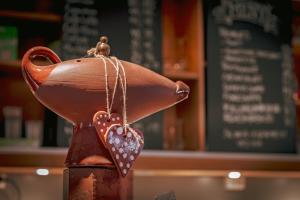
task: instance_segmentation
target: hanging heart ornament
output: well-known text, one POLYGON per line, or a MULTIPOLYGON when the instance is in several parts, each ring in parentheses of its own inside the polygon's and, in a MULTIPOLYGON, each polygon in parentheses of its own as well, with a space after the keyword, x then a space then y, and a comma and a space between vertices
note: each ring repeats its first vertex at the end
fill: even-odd
POLYGON ((98 136, 104 145, 106 145, 106 141, 105 134, 107 133, 107 129, 113 125, 114 124, 122 124, 122 118, 119 114, 113 113, 109 116, 107 112, 103 111, 99 111, 94 115, 93 120, 93 124, 96 129, 98 136))
POLYGON ((111 126, 107 131, 107 136, 106 147, 110 153, 119 172, 123 177, 125 177, 143 148, 144 144, 144 138, 142 132, 134 128, 128 127, 125 128, 121 125, 115 125, 111 126))
POLYGON ((103 60, 104 64, 105 72, 106 98, 106 102, 107 112, 103 111, 99 111, 94 115, 93 120, 93 124, 97 131, 99 137, 104 145, 108 150, 120 174, 124 177, 127 175, 134 162, 140 153, 143 148, 144 144, 144 138, 142 132, 136 129, 132 128, 127 124, 126 103, 126 90, 127 92, 126 76, 124 68, 121 62, 115 57, 115 63, 109 58, 96 54, 95 56, 103 60), (120 85, 123 93, 123 110, 122 117, 119 115, 111 112, 118 81, 120 81, 120 85), (111 97, 111 101, 109 95, 108 78, 107 71, 106 60, 112 64, 116 70, 116 77, 113 91, 111 97), (118 73, 120 68, 123 76, 118 73))

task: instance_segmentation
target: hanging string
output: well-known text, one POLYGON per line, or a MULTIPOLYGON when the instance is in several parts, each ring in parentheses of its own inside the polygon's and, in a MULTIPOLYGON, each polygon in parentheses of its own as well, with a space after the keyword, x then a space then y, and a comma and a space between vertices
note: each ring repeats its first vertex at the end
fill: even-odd
POLYGON ((120 75, 120 83, 123 94, 123 123, 125 134, 126 136, 127 134, 127 129, 129 129, 132 134, 133 134, 143 145, 144 141, 141 137, 135 130, 131 128, 127 122, 127 86, 127 79, 125 69, 123 65, 119 59, 115 57, 113 57, 113 58, 117 64, 117 66, 115 67, 119 68, 120 66, 122 73, 122 75, 120 75), (122 76, 123 74, 123 78, 122 76))
MULTIPOLYGON (((110 109, 110 113, 111 111, 113 103, 114 96, 116 92, 117 86, 117 82, 119 79, 122 92, 123 102, 123 122, 124 134, 126 137, 127 133, 127 129, 129 129, 132 134, 142 143, 144 143, 144 142, 140 135, 133 129, 129 126, 127 119, 127 81, 125 69, 123 65, 119 59, 115 57, 111 57, 111 60, 109 57, 101 56, 101 58, 105 64, 104 63, 105 73, 107 76, 107 68, 106 59, 117 71, 116 76, 117 74, 113 92, 111 105, 110 109), (121 72, 123 74, 120 74, 120 70, 121 72), (114 59, 115 63, 113 61, 114 59)), ((106 81, 106 88, 108 88, 108 81, 106 81)))
POLYGON ((127 93, 127 85, 126 74, 124 68, 124 67, 121 62, 120 62, 118 58, 114 57, 111 58, 113 59, 106 58, 114 67, 118 69, 121 68, 122 74, 119 74, 120 83, 122 91, 123 101, 123 125, 125 130, 126 130, 127 122, 127 107, 126 103, 127 93), (113 63, 112 59, 116 60, 115 61, 115 63, 113 63), (115 64, 116 62, 116 66, 115 64), (123 77, 121 76, 123 75, 123 77))
POLYGON ((119 59, 115 58, 116 61, 119 65, 121 69, 124 78, 124 82, 123 84, 122 77, 121 75, 120 77, 122 90, 123 92, 123 116, 125 132, 125 135, 127 135, 127 127, 135 137, 136 138, 140 141, 140 143, 144 144, 144 141, 139 134, 127 124, 127 103, 126 105, 127 99, 127 79, 125 70, 123 65, 119 59))
POLYGON ((120 77, 122 90, 123 92, 123 120, 124 126, 126 129, 127 123, 127 104, 126 106, 127 98, 126 100, 127 96, 127 80, 125 71, 124 67, 120 61, 116 58, 115 59, 116 63, 117 62, 121 69, 123 76, 123 77, 122 79, 122 75, 120 77), (123 79, 124 77, 124 82, 123 84, 123 79))
POLYGON ((109 118, 111 117, 112 107, 113 105, 116 92, 119 79, 120 79, 120 83, 122 91, 123 99, 123 125, 125 133, 126 136, 127 134, 127 129, 128 129, 136 136, 134 137, 138 138, 143 144, 144 142, 140 135, 127 124, 127 82, 126 73, 123 65, 117 57, 109 57, 110 48, 111 47, 107 44, 108 40, 106 36, 100 38, 100 42, 99 43, 98 42, 96 47, 89 50, 87 52, 88 55, 92 55, 102 60, 104 64, 105 76, 106 103, 107 111, 109 118), (107 64, 106 60, 107 61, 115 68, 116 72, 116 74, 114 86, 111 99, 111 102, 109 102, 110 97, 109 90, 109 84, 108 75, 107 64), (121 68, 122 74, 121 76, 120 72, 120 68, 121 68), (114 58, 115 62, 114 64, 113 60, 114 58))
MULTIPOLYGON (((119 69, 118 64, 116 67, 113 63, 113 65, 116 71, 116 74, 114 86, 111 100, 109 108, 109 111, 111 114, 112 110, 113 105, 116 92, 119 79, 119 69)), ((109 60, 110 62, 110 59, 106 57, 105 57, 104 58, 109 60)), ((106 83, 108 86, 108 81, 106 83)))
POLYGON ((103 61, 104 65, 105 77, 105 81, 106 99, 106 106, 109 119, 111 116, 112 108, 116 91, 117 90, 117 86, 119 77, 119 68, 117 67, 113 64, 116 70, 116 74, 114 86, 112 94, 111 101, 108 99, 110 99, 109 86, 108 74, 107 65, 106 59, 108 59, 105 56, 97 54, 94 54, 95 57, 99 58, 103 61))

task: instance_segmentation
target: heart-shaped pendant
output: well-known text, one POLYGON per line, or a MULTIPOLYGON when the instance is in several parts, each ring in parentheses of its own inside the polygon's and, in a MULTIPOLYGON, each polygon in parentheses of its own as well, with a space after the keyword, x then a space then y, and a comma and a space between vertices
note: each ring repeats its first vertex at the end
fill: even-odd
POLYGON ((119 114, 113 113, 111 114, 110 119, 108 113, 104 111, 99 111, 94 115, 93 120, 93 124, 96 129, 98 136, 101 140, 105 147, 106 143, 106 138, 105 134, 107 133, 107 129, 113 125, 114 124, 122 124, 122 118, 119 114))
POLYGON ((143 148, 144 144, 144 138, 142 132, 136 129, 128 127, 126 128, 127 130, 125 131, 124 127, 120 125, 113 125, 107 130, 107 134, 106 147, 110 153, 120 174, 124 177, 126 176, 133 164, 143 148))

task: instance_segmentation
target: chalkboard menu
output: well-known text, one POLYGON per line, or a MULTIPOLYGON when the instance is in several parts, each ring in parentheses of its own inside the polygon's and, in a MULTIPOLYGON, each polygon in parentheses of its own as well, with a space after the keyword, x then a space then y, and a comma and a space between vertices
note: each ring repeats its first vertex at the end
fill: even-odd
MULTIPOLYGON (((159 73, 162 71, 161 66, 161 16, 160 12, 161 8, 161 0, 109 0, 105 1, 87 0, 66 0, 63 28, 62 49, 62 55, 63 59, 69 59, 81 57, 85 55, 87 50, 92 47, 99 41, 99 37, 103 35, 108 36, 111 49, 111 55, 116 56, 120 59, 130 61, 139 64, 159 73)), ((162 148, 163 129, 162 124, 162 113, 158 113, 138 122, 134 126, 138 127, 144 132, 145 138, 145 148, 158 149, 162 148)), ((66 130, 63 128, 59 127, 59 130, 66 130)), ((58 123, 62 125, 65 123, 58 123)))
POLYGON ((99 12, 95 9, 93 9, 94 4, 94 0, 85 0, 81 1, 77 0, 66 0, 65 7, 65 12, 64 14, 62 32, 63 30, 61 50, 63 60, 70 59, 81 57, 85 55, 87 50, 96 44, 99 39, 99 35, 98 31, 99 23, 97 16, 99 12))
POLYGON ((291 1, 251 0, 206 0, 205 4, 206 18, 206 46, 207 68, 207 149, 211 151, 246 152, 265 152, 290 153, 295 152, 296 131, 295 124, 295 109, 292 97, 294 86, 290 44, 291 36, 291 1))

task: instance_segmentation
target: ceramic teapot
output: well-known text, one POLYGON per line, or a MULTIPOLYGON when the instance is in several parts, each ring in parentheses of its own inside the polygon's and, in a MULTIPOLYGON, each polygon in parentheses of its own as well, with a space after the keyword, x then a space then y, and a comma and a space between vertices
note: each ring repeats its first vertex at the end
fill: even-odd
MULTIPOLYGON (((34 47, 26 52, 22 61, 22 72, 25 80, 36 98, 44 105, 57 114, 74 124, 74 132, 66 160, 66 166, 97 165, 112 165, 112 160, 104 146, 98 139, 95 128, 92 123, 94 115, 99 111, 106 111, 107 107, 107 88, 113 88, 116 80, 116 69, 113 64, 95 56, 79 58, 62 62, 58 56, 51 50, 45 47, 34 47), (44 60, 41 65, 40 60, 42 57, 44 60)), ((181 81, 174 82, 142 66, 121 60, 121 63, 125 72, 127 82, 126 84, 127 88, 126 97, 127 122, 131 123, 175 104, 187 98, 189 93, 189 87, 181 81)), ((114 100, 111 107, 111 112, 114 113, 122 114, 124 105, 124 91, 120 87, 116 87, 114 100)), ((94 55, 100 55, 109 58, 109 52, 110 48, 105 37, 97 44, 96 48, 92 48, 88 53, 94 52, 94 55)))
MULTIPOLYGON (((79 58, 62 62, 58 56, 51 50, 45 47, 34 47, 25 54, 22 61, 22 67, 23 75, 32 92, 41 103, 56 113, 74 124, 84 123, 85 124, 91 123, 94 114, 100 110, 106 110, 105 77, 104 63, 101 59, 93 57, 87 58, 79 58), (39 66, 36 61, 39 57, 43 57, 47 59, 48 63, 39 66)), ((174 82, 144 67, 125 61, 121 61, 125 69, 127 82, 127 104, 128 122, 131 123, 171 106, 187 98, 189 93, 189 87, 181 81, 174 82)), ((122 113, 122 92, 119 88, 116 92, 116 98, 112 107, 112 112, 118 113, 122 113)), ((115 80, 115 69, 111 63, 107 63, 107 70, 109 82, 109 87, 112 88, 115 80)))

